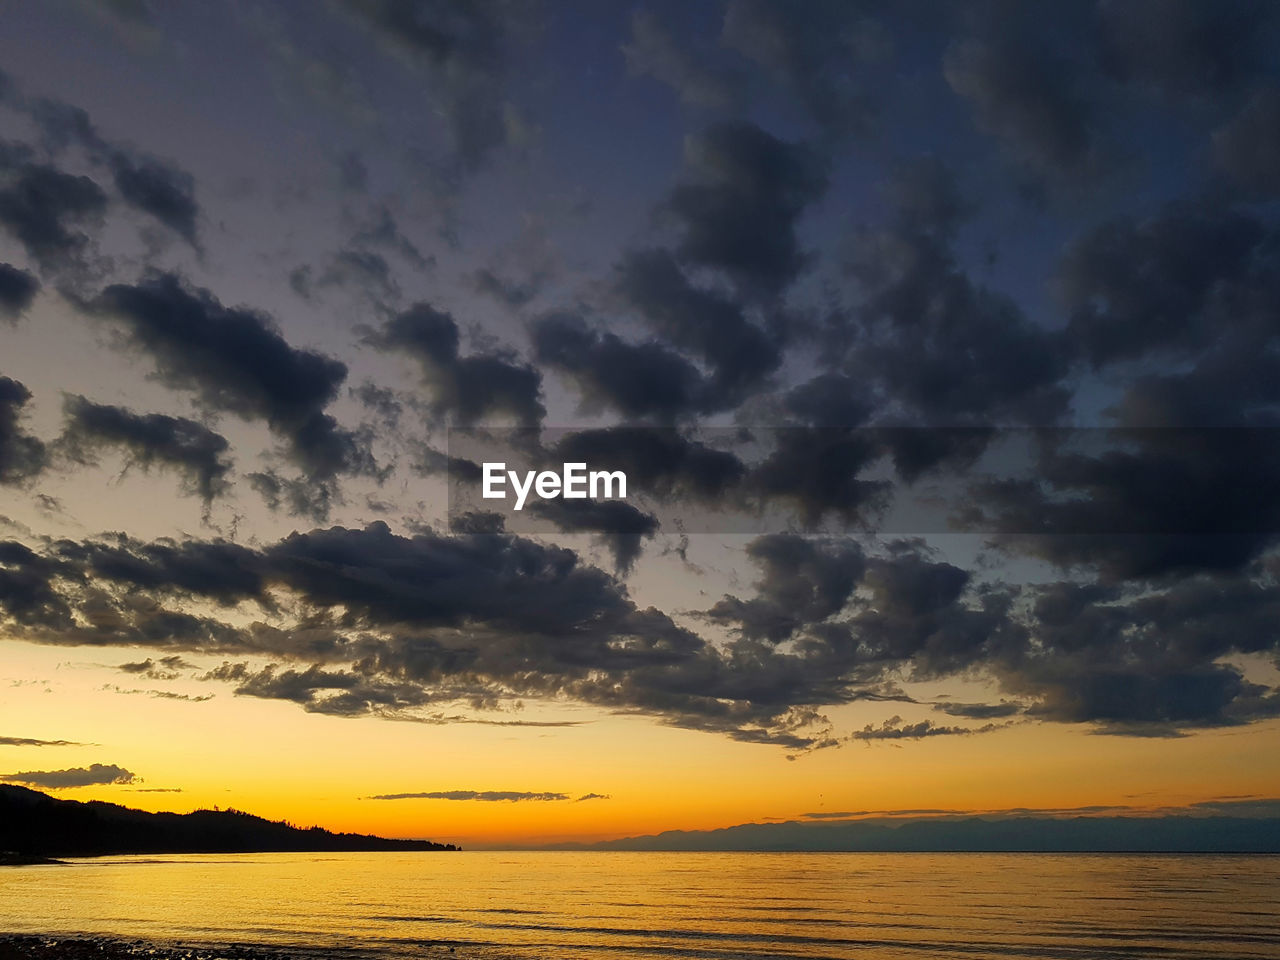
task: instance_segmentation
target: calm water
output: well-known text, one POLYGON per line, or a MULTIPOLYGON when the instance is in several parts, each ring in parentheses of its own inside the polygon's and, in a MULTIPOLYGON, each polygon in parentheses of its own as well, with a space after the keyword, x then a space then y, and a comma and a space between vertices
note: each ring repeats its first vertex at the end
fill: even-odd
POLYGON ((295 854, 128 857, 78 861, 66 866, 0 868, 0 930, 15 932, 82 932, 167 940, 258 943, 403 956, 461 956, 537 958, 918 958, 1280 958, 1280 857, 920 854, 470 853, 455 854, 295 854))

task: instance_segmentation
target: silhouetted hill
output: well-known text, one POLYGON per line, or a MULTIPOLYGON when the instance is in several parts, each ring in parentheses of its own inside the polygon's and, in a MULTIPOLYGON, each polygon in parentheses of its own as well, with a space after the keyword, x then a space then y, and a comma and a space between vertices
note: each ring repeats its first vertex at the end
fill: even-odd
POLYGON ((38 791, 11 785, 0 785, 0 850, 28 857, 63 857, 150 853, 311 852, 406 850, 458 850, 456 846, 419 840, 401 840, 347 833, 336 834, 318 827, 303 829, 233 810, 201 810, 186 814, 151 813, 100 801, 83 802, 56 799, 38 791))
POLYGON ((989 818, 867 819, 854 821, 754 823, 707 831, 669 831, 656 835, 627 838, 588 845, 562 844, 561 849, 701 851, 845 851, 868 852, 1045 852, 1280 853, 1280 819, 1215 816, 1125 816, 1031 817, 1022 816, 989 818))

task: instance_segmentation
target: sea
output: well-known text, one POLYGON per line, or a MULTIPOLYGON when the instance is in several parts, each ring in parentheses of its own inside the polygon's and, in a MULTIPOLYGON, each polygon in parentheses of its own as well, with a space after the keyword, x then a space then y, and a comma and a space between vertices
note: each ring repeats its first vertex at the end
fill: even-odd
POLYGON ((574 960, 578 958, 859 958, 865 960, 964 958, 971 960, 1121 958, 1280 959, 1280 856, 1149 855, 563 852, 378 853, 127 856, 73 860, 61 865, 0 867, 0 932, 98 935, 181 944, 253 944, 318 957, 433 957, 574 960))

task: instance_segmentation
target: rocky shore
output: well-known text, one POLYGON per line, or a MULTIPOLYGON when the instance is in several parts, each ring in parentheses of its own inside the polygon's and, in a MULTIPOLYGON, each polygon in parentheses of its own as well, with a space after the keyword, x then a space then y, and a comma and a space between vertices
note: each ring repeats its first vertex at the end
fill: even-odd
POLYGON ((141 940, 128 940, 99 937, 69 937, 22 935, 0 935, 0 960, 107 960, 137 960, 142 957, 151 960, 298 960, 299 955, 271 949, 238 945, 218 946, 164 945, 141 940))

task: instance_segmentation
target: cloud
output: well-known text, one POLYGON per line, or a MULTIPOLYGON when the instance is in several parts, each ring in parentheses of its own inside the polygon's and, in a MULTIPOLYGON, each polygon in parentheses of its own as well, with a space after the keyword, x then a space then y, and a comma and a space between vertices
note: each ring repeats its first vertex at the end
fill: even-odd
POLYGON ((1222 208, 1177 205, 1147 220, 1115 219, 1086 231, 1070 245, 1059 267, 1059 280, 1070 312, 1070 339, 1096 369, 1149 356, 1180 360, 1204 354, 1226 329, 1235 331, 1256 324, 1252 309, 1240 314, 1241 301, 1252 306, 1250 292, 1275 265, 1270 248, 1276 233, 1248 214, 1222 208))
POLYGON ((744 636, 778 643, 788 639, 806 625, 823 621, 840 612, 849 600, 865 569, 863 552, 856 542, 819 542, 791 534, 774 534, 755 538, 747 546, 747 556, 761 568, 762 576, 756 585, 756 595, 745 602, 734 597, 725 597, 707 613, 713 620, 736 623, 744 636))
MULTIPOLYGON (((1047 437, 1036 458, 1034 480, 974 484, 974 498, 999 534, 994 540, 1009 552, 1041 557, 1064 569, 1089 568, 1106 583, 1188 576, 1201 572, 1242 570, 1280 538, 1280 509, 1272 496, 1280 476, 1280 461, 1267 446, 1273 429, 1215 429, 1138 428, 1110 433, 1096 431, 1079 438, 1070 433, 1047 437)), ((1207 402, 1215 392, 1205 389, 1201 402, 1207 402)))
POLYGON ((431 92, 449 130, 457 156, 466 168, 475 170, 492 150, 511 141, 510 106, 505 93, 508 37, 518 35, 519 23, 513 22, 509 5, 481 0, 445 4, 430 0, 341 0, 341 6, 408 62, 424 70, 433 82, 431 92))
POLYGON ((1233 118, 1216 131, 1213 136, 1214 156, 1218 166, 1245 188, 1262 196, 1275 197, 1280 190, 1280 132, 1280 89, 1273 86, 1258 90, 1233 118))
POLYGON ((720 450, 673 430, 638 426, 618 426, 574 431, 557 438, 550 453, 561 462, 588 462, 601 469, 622 470, 636 487, 660 499, 715 503, 725 497, 746 475, 746 466, 731 452, 720 450))
POLYGON ((656 340, 632 344, 612 333, 591 328, 584 319, 574 314, 554 313, 536 319, 531 326, 536 361, 543 367, 558 371, 580 389, 583 410, 594 413, 610 407, 630 420, 650 418, 669 423, 681 417, 730 405, 737 398, 716 396, 694 364, 656 340))
POLYGON ((536 369, 508 356, 497 353, 478 353, 460 356, 458 326, 452 316, 425 303, 419 303, 390 319, 382 328, 366 335, 367 342, 382 350, 400 352, 416 361, 422 370, 424 384, 431 394, 429 409, 439 419, 450 418, 455 425, 467 426, 491 415, 508 415, 521 425, 530 426, 539 424, 546 411, 540 400, 541 376, 536 369))
POLYGON ((742 99, 741 87, 743 78, 726 69, 711 66, 705 56, 685 48, 652 10, 636 9, 631 16, 629 42, 621 46, 631 75, 648 76, 672 89, 684 104, 693 107, 711 109, 731 109, 742 99))
POLYGON ((171 680, 176 679, 181 675, 180 671, 186 669, 192 669, 194 665, 186 661, 179 655, 171 655, 154 660, 149 657, 142 661, 121 663, 116 667, 121 671, 155 680, 171 680))
POLYGON ((54 746, 85 746, 89 744, 63 740, 45 740, 4 736, 0 736, 0 746, 33 746, 37 747, 54 746))
POLYGON ((725 409, 738 405, 781 365, 782 355, 778 336, 750 322, 740 303, 717 292, 694 286, 668 251, 652 250, 628 254, 618 266, 618 294, 632 307, 655 335, 680 349, 690 352, 711 369, 710 398, 701 403, 707 409, 725 409))
POLYGON ((199 207, 195 199, 195 181, 191 174, 169 163, 147 156, 134 156, 116 150, 112 155, 111 162, 115 186, 126 203, 148 214, 171 229, 194 247, 198 248, 197 227, 199 207))
POLYGON ((88 767, 72 768, 54 771, 30 771, 4 775, 0 775, 0 782, 17 783, 48 789, 63 789, 86 786, 98 785, 130 784, 137 781, 136 775, 130 771, 119 766, 94 763, 88 767))
POLYGON ((322 514, 334 479, 340 475, 376 475, 378 469, 369 448, 369 438, 342 427, 324 410, 337 396, 347 374, 346 364, 317 352, 291 347, 268 316, 248 308, 226 308, 207 290, 190 287, 174 274, 160 273, 133 284, 113 284, 82 305, 89 314, 118 324, 133 349, 151 359, 161 380, 172 389, 194 392, 206 407, 251 420, 262 420, 287 443, 288 458, 302 470, 304 479, 318 489, 314 503, 322 514))
POLYGON ((21 422, 21 416, 32 395, 22 383, 0 375, 0 484, 19 484, 39 474, 48 463, 48 452, 45 444, 36 437, 24 431, 21 422))
POLYGON ((477 268, 468 278, 476 292, 484 294, 513 309, 524 306, 537 296, 541 285, 536 279, 529 282, 521 282, 501 277, 490 268, 477 268))
POLYGON ((461 790, 430 792, 388 794, 371 796, 366 799, 379 800, 426 799, 458 801, 507 802, 536 801, 563 801, 571 799, 568 794, 554 792, 488 791, 461 790))
POLYGON ((9 540, 0 542, 0 608, 17 624, 54 629, 71 625, 71 610, 66 598, 61 595, 57 579, 60 564, 55 560, 41 556, 23 544, 9 540))
POLYGON ((61 448, 79 463, 93 463, 95 449, 117 446, 125 451, 128 464, 148 469, 154 466, 176 470, 182 478, 189 492, 200 497, 207 505, 229 490, 228 475, 233 467, 228 456, 229 443, 223 436, 193 420, 156 413, 138 414, 118 406, 94 403, 77 394, 64 398, 65 427, 59 442, 61 448))
POLYGON ((393 716, 400 712, 444 698, 411 682, 380 681, 351 672, 326 670, 314 665, 302 671, 294 669, 279 670, 273 664, 254 672, 244 663, 224 664, 204 675, 203 680, 236 681, 235 694, 266 699, 288 700, 303 706, 309 712, 340 716, 358 716, 372 713, 393 716))
POLYGON ((1009 724, 988 723, 977 728, 937 725, 927 719, 916 723, 904 723, 900 717, 895 716, 878 725, 870 724, 861 729, 850 734, 850 739, 863 741, 917 740, 939 736, 968 735, 987 733, 1004 727, 1009 724))
POLYGON ((663 208, 675 219, 681 231, 676 250, 682 262, 723 271, 744 294, 775 297, 797 277, 807 262, 796 235, 796 223, 806 208, 821 198, 827 187, 826 163, 805 144, 785 142, 751 123, 725 123, 711 126, 704 133, 688 138, 685 147, 686 178, 672 189, 663 208))
POLYGON ((0 261, 0 319, 15 323, 28 309, 34 301, 36 295, 40 288, 40 283, 31 273, 0 261))
POLYGON ((958 265, 952 249, 965 212, 950 171, 933 160, 898 166, 885 188, 893 212, 885 227, 858 236, 845 268, 855 285, 856 302, 851 314, 836 313, 831 320, 828 349, 836 359, 830 364, 861 384, 877 389, 879 402, 898 408, 911 424, 933 425, 1013 423, 1053 424, 1065 413, 1070 395, 1063 382, 1072 369, 1072 350, 1062 336, 1032 324, 1013 300, 974 282, 958 265))
MULTIPOLYGON (((940 704, 939 712, 981 720, 1023 715, 1046 722, 1087 724, 1097 732, 1135 736, 1163 736, 1280 716, 1280 695, 1222 662, 1231 655, 1274 653, 1278 612, 1264 568, 1131 586, 1093 582, 1014 586, 985 578, 933 556, 922 541, 894 541, 869 551, 846 540, 775 535, 752 541, 746 554, 762 571, 753 593, 725 598, 701 616, 733 628, 728 642, 710 643, 657 609, 637 607, 618 580, 584 563, 573 551, 499 533, 445 537, 426 531, 403 537, 377 522, 363 529, 317 529, 251 548, 223 541, 145 542, 121 536, 48 542, 40 553, 16 543, 0 543, 0 601, 11 636, 46 643, 124 645, 236 656, 201 679, 232 684, 239 695, 285 700, 313 712, 437 723, 458 722, 459 704, 490 712, 529 698, 581 703, 741 740, 808 750, 840 743, 823 707, 856 701, 913 702, 898 684, 958 676, 989 678, 1013 704, 940 704), (186 612, 197 597, 205 613, 186 612)), ((865 731, 853 739, 911 739, 987 729, 921 722, 865 731)), ((475 721, 518 726, 522 721, 480 717, 475 721)))
POLYGON ((1225 5, 1186 0, 1105 0, 1097 5, 1101 60, 1110 74, 1120 81, 1153 89, 1168 97, 1216 97, 1231 93, 1268 68, 1270 44, 1274 42, 1276 19, 1271 4, 1251 0, 1225 5))
POLYGON ((944 713, 949 716, 972 719, 992 719, 1018 715, 1025 711, 1025 704, 1003 700, 998 704, 982 703, 943 702, 934 704, 933 709, 944 713))
POLYGON ((579 796, 574 802, 580 802, 594 800, 606 800, 611 799, 610 795, 594 793, 590 793, 579 796))
MULTIPOLYGON (((1084 85, 1089 73, 1085 66, 1068 60, 1074 49, 1049 32, 1042 20, 1007 13, 1009 8, 998 8, 1007 12, 978 27, 977 35, 953 39, 943 57, 943 73, 953 92, 968 102, 977 127, 998 139, 1016 159, 1039 175, 1053 179, 1088 179, 1104 168, 1110 147, 1103 136, 1097 107, 1084 85)), ((1055 29, 1067 33, 1059 23, 1055 29)))
POLYGON ((108 685, 103 687, 117 694, 128 695, 144 695, 154 699, 163 699, 199 703, 206 702, 214 698, 215 694, 196 695, 153 689, 123 689, 115 685, 108 685))
POLYGON ((34 161, 26 148, 0 143, 0 227, 8 231, 23 247, 30 258, 46 271, 55 272, 80 265, 92 242, 84 228, 100 226, 108 204, 107 195, 91 178, 62 172, 51 165, 34 161))
POLYGON ((562 531, 569 533, 593 533, 612 553, 617 574, 622 577, 630 572, 642 549, 642 540, 652 539, 659 526, 657 518, 623 501, 568 500, 558 499, 538 502, 529 507, 533 514, 551 521, 562 531))
MULTIPOLYGON (((109 171, 120 198, 126 205, 149 216, 173 231, 198 250, 197 224, 201 209, 195 198, 195 182, 193 176, 173 163, 113 142, 101 135, 85 110, 58 100, 38 98, 19 102, 40 130, 45 144, 53 154, 60 154, 73 144, 82 148, 92 163, 109 171)), ((94 183, 94 190, 102 190, 94 183)))
POLYGON ((875 104, 867 74, 877 63, 886 60, 891 51, 887 33, 874 17, 867 15, 865 5, 837 0, 820 0, 796 7, 757 0, 730 0, 725 9, 722 42, 760 66, 801 104, 810 117, 832 138, 868 130, 875 114, 875 104))
POLYGON ((358 248, 376 247, 398 255, 405 261, 419 270, 426 270, 434 266, 435 258, 424 256, 418 247, 404 232, 396 218, 385 204, 379 204, 373 212, 373 218, 358 230, 353 236, 351 242, 358 248))

